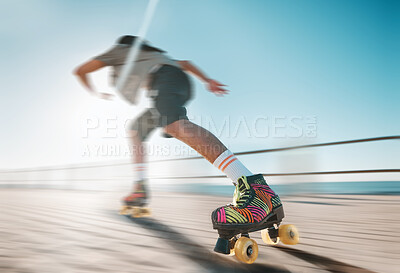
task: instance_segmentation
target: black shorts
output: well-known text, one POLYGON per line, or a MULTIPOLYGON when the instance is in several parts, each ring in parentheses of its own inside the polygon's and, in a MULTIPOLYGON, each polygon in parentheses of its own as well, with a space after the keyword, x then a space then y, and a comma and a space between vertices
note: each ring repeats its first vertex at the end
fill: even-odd
POLYGON ((178 120, 184 119, 188 119, 185 106, 192 96, 191 84, 188 75, 177 67, 169 65, 163 65, 158 71, 151 75, 151 80, 149 94, 153 102, 153 107, 148 109, 133 122, 130 129, 136 131, 143 142, 156 127, 164 127, 178 120))

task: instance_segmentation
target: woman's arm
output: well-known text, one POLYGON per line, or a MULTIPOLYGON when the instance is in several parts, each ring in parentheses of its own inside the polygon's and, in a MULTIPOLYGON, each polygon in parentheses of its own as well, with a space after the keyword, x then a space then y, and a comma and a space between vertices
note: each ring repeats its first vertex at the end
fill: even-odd
POLYGON ((188 72, 192 74, 197 77, 205 83, 207 84, 207 88, 213 93, 217 95, 223 95, 228 93, 228 90, 227 90, 221 87, 223 86, 227 86, 222 84, 215 80, 208 78, 200 69, 195 66, 190 62, 186 60, 182 60, 184 61, 177 61, 180 66, 183 70, 188 72))
POLYGON ((88 76, 88 74, 100 69, 106 66, 107 65, 103 62, 98 60, 92 60, 83 64, 74 70, 74 73, 78 78, 81 83, 91 94, 104 99, 108 99, 112 98, 112 94, 100 93, 96 92, 96 91, 93 87, 88 76))

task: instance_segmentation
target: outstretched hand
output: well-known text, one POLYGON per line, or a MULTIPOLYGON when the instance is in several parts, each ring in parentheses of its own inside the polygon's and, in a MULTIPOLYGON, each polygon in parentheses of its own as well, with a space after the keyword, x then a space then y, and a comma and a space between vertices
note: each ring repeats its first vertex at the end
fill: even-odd
POLYGON ((221 87, 225 86, 227 85, 222 84, 219 82, 215 80, 211 79, 207 80, 206 82, 208 90, 218 96, 222 96, 228 94, 229 91, 221 87))

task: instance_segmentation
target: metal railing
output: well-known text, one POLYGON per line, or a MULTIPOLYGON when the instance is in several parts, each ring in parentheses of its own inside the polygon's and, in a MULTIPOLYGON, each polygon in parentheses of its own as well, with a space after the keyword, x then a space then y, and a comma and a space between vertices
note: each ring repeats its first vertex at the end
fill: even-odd
MULTIPOLYGON (((264 153, 268 153, 292 150, 332 146, 350 144, 382 141, 395 140, 400 140, 400 136, 384 136, 382 137, 369 138, 350 140, 321 143, 275 148, 257 150, 238 152, 235 153, 236 156, 251 155, 264 153)), ((371 169, 367 170, 341 170, 331 171, 309 172, 283 173, 263 173, 264 176, 284 176, 307 175, 345 174, 368 173, 396 173, 400 172, 400 169, 371 169)), ((0 170, 0 174, 13 173, 38 172, 65 170, 79 169, 98 168, 129 165, 133 163, 109 163, 107 164, 101 164, 85 166, 76 166, 45 168, 26 169, 4 170, 0 170)), ((159 177, 152 177, 155 179, 178 179, 201 178, 217 178, 226 177, 223 175, 215 175, 211 176, 205 176, 159 177)), ((155 160, 149 162, 165 162, 203 159, 202 155, 201 156, 188 157, 167 159, 155 160)))

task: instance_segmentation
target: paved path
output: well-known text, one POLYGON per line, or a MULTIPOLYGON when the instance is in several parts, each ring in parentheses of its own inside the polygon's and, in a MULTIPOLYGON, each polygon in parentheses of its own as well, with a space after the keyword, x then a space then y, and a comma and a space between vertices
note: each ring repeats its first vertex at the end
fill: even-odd
POLYGON ((400 199, 396 196, 304 196, 282 198, 285 204, 286 217, 284 222, 296 224, 301 233, 301 244, 293 247, 270 247, 263 244, 259 233, 252 233, 259 245, 261 254, 254 265, 244 265, 229 257, 211 252, 217 237, 210 223, 210 212, 216 207, 230 202, 228 198, 167 193, 156 193, 153 197, 153 217, 133 220, 118 215, 119 199, 123 194, 115 192, 104 192, 16 189, 0 189, 0 272, 10 273, 19 272, 29 273, 100 272, 308 272, 353 272, 357 273, 378 272, 395 273, 400 266, 400 236, 397 232, 400 228, 400 199))

